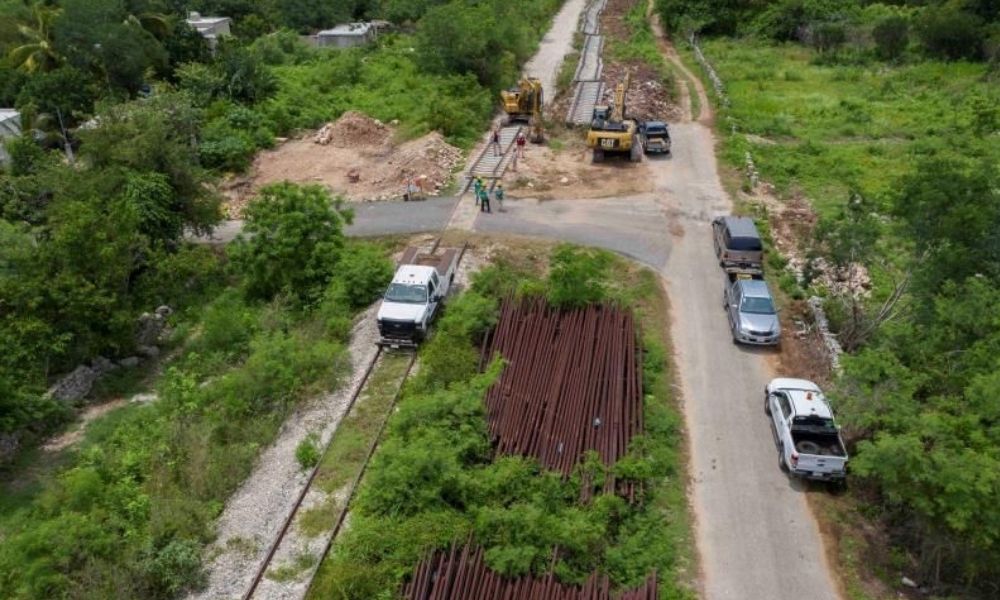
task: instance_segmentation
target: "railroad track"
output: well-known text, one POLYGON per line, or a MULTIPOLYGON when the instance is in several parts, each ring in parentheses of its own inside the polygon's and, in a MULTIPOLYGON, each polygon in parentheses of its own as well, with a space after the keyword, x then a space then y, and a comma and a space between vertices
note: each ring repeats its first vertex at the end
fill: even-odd
POLYGON ((580 54, 580 58, 574 76, 574 82, 594 80, 599 79, 603 69, 603 65, 601 55, 604 43, 604 37, 600 35, 588 35, 580 54))
POLYGON ((567 115, 566 122, 572 125, 580 125, 590 123, 593 114, 593 110, 599 101, 603 92, 603 81, 580 81, 577 84, 575 93, 567 115))
MULTIPOLYGON (((403 387, 411 372, 417 356, 416 350, 387 350, 380 345, 367 365, 361 380, 351 397, 340 423, 344 422, 354 409, 358 399, 367 386, 370 378, 380 360, 386 352, 404 352, 409 354, 409 360, 395 393, 374 437, 359 471, 351 484, 346 498, 330 535, 309 578, 306 595, 311 587, 316 572, 327 556, 337 536, 341 530, 360 483, 377 448, 385 429, 402 393, 403 387)), ((242 596, 242 600, 249 600, 255 597, 258 589, 293 524, 308 493, 311 489, 322 464, 321 459, 311 470, 305 486, 300 492, 292 508, 282 524, 277 536, 272 543, 264 559, 257 568, 250 585, 242 596)), ((325 456, 338 433, 339 427, 332 433, 320 456, 325 456)), ((461 263, 468 246, 467 241, 461 248, 456 263, 456 268, 461 263)), ((431 254, 438 250, 441 240, 438 236, 432 245, 431 254)))
POLYGON ((600 29, 600 16, 606 4, 606 0, 592 0, 587 7, 582 25, 581 32, 585 34, 592 35, 599 33, 600 29))
POLYGON ((487 145, 472 164, 465 176, 464 181, 460 188, 460 195, 468 191, 475 177, 482 177, 491 180, 491 186, 501 177, 509 164, 514 150, 517 137, 526 127, 522 124, 514 124, 500 128, 500 143, 501 151, 500 155, 495 155, 491 144, 487 145))

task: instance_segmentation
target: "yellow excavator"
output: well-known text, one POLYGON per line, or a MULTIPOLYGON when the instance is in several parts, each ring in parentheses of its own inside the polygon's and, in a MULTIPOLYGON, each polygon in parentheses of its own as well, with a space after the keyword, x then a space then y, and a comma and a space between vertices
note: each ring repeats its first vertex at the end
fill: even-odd
POLYGON ((506 124, 519 121, 526 122, 529 124, 531 142, 542 143, 544 139, 544 133, 542 124, 543 90, 541 82, 538 78, 526 77, 519 82, 518 87, 506 90, 500 92, 503 109, 507 116, 506 124))
POLYGON ((613 106, 601 105, 595 106, 591 124, 587 136, 587 147, 593 150, 593 163, 602 162, 606 154, 616 154, 627 155, 632 162, 641 162, 642 150, 638 135, 638 123, 633 119, 625 118, 626 96, 630 81, 630 74, 626 73, 625 79, 617 84, 613 106))

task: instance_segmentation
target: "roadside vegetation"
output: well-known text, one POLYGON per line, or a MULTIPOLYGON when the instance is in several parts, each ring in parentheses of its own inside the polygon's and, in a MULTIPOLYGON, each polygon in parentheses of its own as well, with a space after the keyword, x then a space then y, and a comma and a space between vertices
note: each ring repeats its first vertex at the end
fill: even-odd
POLYGON ((341 2, 318 5, 297 2, 121 0, 0 1, 0 105, 20 110, 23 137, 4 141, 12 160, 0 173, 0 298, 0 439, 5 461, 70 421, 74 408, 44 398, 44 390, 59 376, 101 355, 114 359, 132 354, 135 317, 164 303, 176 308, 205 302, 190 280, 213 269, 211 256, 183 245, 184 234, 208 232, 220 220, 219 197, 213 190, 220 174, 247 168, 255 152, 300 128, 315 126, 353 108, 384 120, 399 119, 403 136, 439 130, 455 143, 468 146, 491 117, 496 89, 512 82, 560 3, 556 0, 535 0, 514 4, 498 2, 341 2), (298 35, 351 19, 385 17, 400 27, 366 48, 337 51, 308 48, 298 35), (233 37, 222 39, 214 49, 183 20, 189 9, 233 18, 233 37))
POLYGON ((155 385, 156 400, 124 408, 92 424, 80 446, 69 449, 64 469, 41 482, 0 517, 5 542, 0 550, 0 593, 10 599, 67 596, 168 598, 202 583, 202 546, 212 539, 212 525, 227 498, 250 472, 259 451, 273 439, 287 414, 303 401, 335 387, 349 365, 344 349, 356 310, 371 303, 391 275, 391 265, 381 248, 345 241, 341 227, 351 216, 321 188, 280 184, 267 189, 247 213, 248 238, 234 243, 223 257, 204 247, 185 250, 209 267, 179 283, 198 286, 199 294, 176 321, 173 338, 176 353, 155 385))
POLYGON ((560 549, 555 571, 562 581, 579 583, 595 569, 608 573, 615 586, 637 585, 655 568, 664 598, 693 598, 688 582, 693 575, 691 530, 685 503, 680 414, 671 395, 663 295, 655 275, 604 252, 560 247, 552 254, 550 271, 546 277, 531 263, 503 258, 475 276, 472 288, 449 305, 432 338, 421 351, 419 372, 408 384, 351 510, 351 521, 317 574, 310 597, 391 598, 426 553, 471 536, 485 547, 488 566, 510 576, 548 571, 555 546, 560 549), (602 481, 600 460, 588 459, 568 481, 523 457, 493 457, 488 435, 483 396, 503 366, 497 362, 478 373, 480 338, 496 321, 500 299, 510 294, 546 295, 552 303, 617 301, 636 310, 643 325, 646 435, 634 440, 629 455, 612 468, 645 482, 643 499, 632 506, 616 495, 598 494, 588 503, 580 503, 582 472, 595 472, 593 481, 602 481))
MULTIPOLYGON (((875 3, 790 0, 763 5, 659 0, 658 7, 675 34, 699 31, 703 49, 725 84, 730 104, 716 113, 725 161, 742 172, 748 150, 763 180, 774 185, 779 198, 791 204, 805 199, 819 214, 811 239, 796 240, 808 257, 800 285, 823 296, 837 335, 848 352, 836 385, 838 409, 853 454, 853 492, 841 502, 824 503, 834 515, 857 511, 866 519, 846 519, 859 529, 881 526, 876 537, 845 531, 839 552, 851 573, 878 573, 893 586, 903 575, 943 597, 995 597, 1000 591, 1000 506, 1000 429, 996 428, 1000 330, 993 315, 1000 275, 995 233, 1000 227, 1000 24, 994 3, 980 1, 875 3), (843 271, 861 265, 871 278, 871 294, 855 296, 813 286, 810 262, 819 257, 843 271)), ((852 597, 866 598, 865 586, 847 582, 852 597)))

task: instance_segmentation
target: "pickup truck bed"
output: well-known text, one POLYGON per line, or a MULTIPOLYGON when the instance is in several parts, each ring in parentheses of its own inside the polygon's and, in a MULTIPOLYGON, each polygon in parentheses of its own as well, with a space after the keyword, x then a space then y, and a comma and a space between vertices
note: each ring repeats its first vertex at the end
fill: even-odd
POLYGON ((420 251, 420 249, 412 246, 405 249, 399 263, 401 265, 412 265, 429 266, 434 267, 440 276, 444 276, 448 271, 458 255, 459 250, 450 248, 444 250, 439 254, 428 254, 420 251))

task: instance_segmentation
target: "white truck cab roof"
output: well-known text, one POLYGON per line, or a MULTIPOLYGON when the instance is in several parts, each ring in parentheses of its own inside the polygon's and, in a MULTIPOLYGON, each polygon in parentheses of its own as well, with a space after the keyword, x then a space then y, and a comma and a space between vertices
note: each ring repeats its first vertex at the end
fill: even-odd
POLYGON ((430 280, 435 271, 434 267, 418 265, 404 265, 399 268, 395 274, 392 283, 414 285, 426 285, 430 280))
POLYGON ((826 419, 833 419, 832 412, 821 389, 814 383, 808 380, 788 378, 778 378, 771 381, 768 387, 771 392, 782 391, 789 397, 795 416, 814 416, 826 419))

